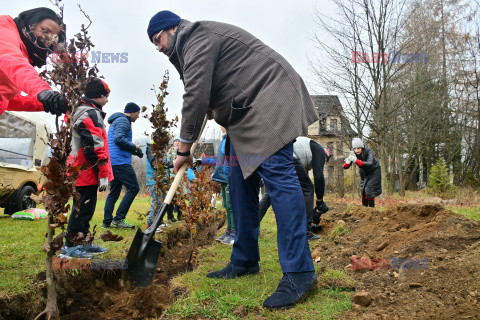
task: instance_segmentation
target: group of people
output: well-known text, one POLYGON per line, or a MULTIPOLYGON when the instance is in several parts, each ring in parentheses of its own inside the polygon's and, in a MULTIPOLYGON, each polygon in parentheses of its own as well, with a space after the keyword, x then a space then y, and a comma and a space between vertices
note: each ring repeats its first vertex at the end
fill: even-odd
MULTIPOLYGON (((148 38, 160 53, 165 54, 177 70, 185 86, 178 147, 173 165, 174 174, 184 163, 193 164, 190 148, 199 135, 204 118, 213 119, 227 130, 222 153, 228 156, 228 173, 220 169, 215 178, 222 184, 225 206, 231 206, 227 213, 229 235, 234 234, 232 254, 229 261, 223 269, 206 274, 208 278, 227 279, 258 273, 260 269, 260 256, 258 241, 261 214, 270 203, 276 216, 278 253, 283 276, 275 292, 264 301, 263 307, 273 309, 288 308, 302 301, 310 291, 316 287, 317 279, 308 242, 309 237, 308 222, 329 209, 323 200, 323 166, 326 160, 325 151, 316 142, 298 137, 307 132, 308 126, 318 120, 317 110, 301 77, 282 56, 245 30, 232 25, 210 21, 191 22, 170 11, 160 11, 150 19, 147 30, 148 38), (259 198, 260 179, 264 183, 267 195, 260 211, 259 198), (314 173, 315 183, 314 188, 306 172, 311 167, 314 173), (313 209, 313 188, 318 199, 313 209)), ((96 79, 88 83, 80 104, 70 116, 73 126, 72 153, 69 161, 77 165, 88 163, 88 170, 83 171, 77 182, 77 191, 80 195, 80 212, 74 204, 68 223, 66 244, 61 253, 67 257, 88 257, 108 250, 95 245, 85 246, 69 241, 69 234, 89 231, 89 223, 95 209, 97 190, 105 191, 110 183, 110 192, 107 198, 103 226, 132 227, 124 218, 139 188, 130 162, 132 154, 142 156, 140 148, 131 142, 131 125, 138 117, 139 107, 133 103, 126 104, 123 114, 116 113, 109 118, 110 128, 108 134, 105 129, 103 106, 107 103, 110 89, 103 80, 96 79), (123 185, 127 186, 127 193, 119 207, 116 217, 112 217, 113 208, 123 185)), ((60 29, 61 21, 56 13, 45 7, 22 12, 15 20, 8 16, 0 16, 0 85, 0 113, 6 110, 31 111, 44 111, 59 115, 67 111, 68 105, 62 94, 54 90, 40 78, 34 67, 44 65, 48 52, 64 36, 60 29), (19 95, 22 90, 27 96, 19 95)), ((373 199, 378 195, 375 175, 380 169, 371 151, 362 144, 354 144, 355 159, 349 156, 343 167, 347 168, 353 163, 360 167, 364 204, 374 205, 373 199)))

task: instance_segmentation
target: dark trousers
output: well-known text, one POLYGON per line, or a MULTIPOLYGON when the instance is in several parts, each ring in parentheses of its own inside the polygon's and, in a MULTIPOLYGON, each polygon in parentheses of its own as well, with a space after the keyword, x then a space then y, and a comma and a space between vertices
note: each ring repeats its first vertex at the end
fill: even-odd
POLYGON ((89 231, 90 226, 90 222, 93 216, 95 210, 97 199, 97 193, 98 185, 92 185, 90 186, 82 186, 76 187, 76 191, 80 194, 80 198, 77 203, 75 197, 73 200, 73 208, 68 221, 66 240, 65 246, 70 247, 76 245, 69 240, 71 236, 81 231, 85 237, 89 231), (78 205, 79 211, 75 209, 78 205))
POLYGON ((230 143, 230 164, 229 179, 230 195, 236 231, 235 240, 231 257, 231 263, 238 266, 250 267, 257 265, 260 259, 258 243, 259 229, 260 224, 258 195, 260 178, 263 179, 267 192, 270 196, 273 209, 275 213, 277 226, 277 240, 279 259, 283 272, 296 272, 315 271, 307 239, 306 225, 306 210, 301 188, 293 163, 293 143, 289 143, 263 162, 260 166, 248 179, 244 179, 241 168, 236 160, 236 155, 232 145, 230 143))
POLYGON ((366 207, 375 207, 375 200, 374 198, 370 199, 368 199, 362 198, 362 205, 366 207))
POLYGON ((314 179, 315 189, 315 193, 318 200, 323 200, 324 193, 325 187, 324 170, 324 166, 326 161, 326 155, 323 147, 319 144, 312 140, 310 142, 310 146, 312 154, 312 168, 314 179))
POLYGON ((110 183, 110 191, 107 197, 104 210, 104 218, 103 223, 108 225, 111 224, 112 220, 119 221, 125 218, 132 203, 139 190, 139 186, 136 175, 133 169, 133 165, 125 164, 123 165, 116 165, 112 166, 114 178, 110 183), (115 218, 113 218, 113 213, 115 204, 119 197, 123 186, 125 186, 127 190, 117 210, 115 218))

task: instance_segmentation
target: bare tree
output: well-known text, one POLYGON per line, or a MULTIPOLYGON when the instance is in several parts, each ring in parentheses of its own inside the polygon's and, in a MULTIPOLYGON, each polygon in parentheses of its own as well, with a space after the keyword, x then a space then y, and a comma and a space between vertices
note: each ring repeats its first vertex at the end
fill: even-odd
MULTIPOLYGON (((353 120, 353 124, 360 137, 370 142, 382 164, 382 181, 387 182, 388 159, 391 147, 390 130, 394 124, 394 116, 398 106, 394 105, 392 97, 394 93, 391 84, 397 77, 403 66, 388 63, 390 57, 389 50, 401 51, 406 44, 400 42, 398 38, 406 20, 403 18, 404 2, 389 0, 356 0, 352 1, 334 0, 338 13, 335 17, 328 17, 322 14, 317 9, 317 20, 321 31, 315 35, 313 39, 319 50, 319 54, 310 61, 312 69, 317 77, 320 85, 328 91, 338 92, 346 102, 346 112, 353 120)), ((387 183, 383 183, 384 193, 387 194, 387 183)))

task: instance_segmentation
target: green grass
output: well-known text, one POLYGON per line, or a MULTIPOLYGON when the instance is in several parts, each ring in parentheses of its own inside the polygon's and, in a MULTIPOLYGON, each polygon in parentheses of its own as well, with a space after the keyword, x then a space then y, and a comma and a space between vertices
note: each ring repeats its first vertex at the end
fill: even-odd
MULTIPOLYGON (((263 301, 274 292, 282 276, 282 272, 278 260, 276 237, 276 226, 271 210, 262 222, 259 242, 261 257, 259 273, 235 279, 225 280, 209 279, 205 277, 207 273, 224 267, 230 259, 232 247, 217 243, 202 250, 199 256, 200 262, 198 267, 195 271, 184 274, 173 280, 176 285, 186 287, 186 294, 177 298, 167 312, 167 316, 173 318, 192 318, 196 317, 218 319, 237 319, 241 318, 254 319, 260 316, 269 319, 331 319, 338 313, 351 307, 351 302, 347 293, 343 292, 341 288, 317 289, 314 293, 309 295, 304 302, 289 310, 275 311, 270 311, 262 307, 263 301), (233 312, 240 306, 244 306, 247 311, 247 315, 237 315, 233 312)), ((319 241, 311 243, 312 247, 319 241)), ((340 277, 336 273, 334 277, 340 277)))
POLYGON ((451 207, 453 208, 449 208, 449 209, 458 214, 462 214, 471 219, 478 220, 480 220, 480 207, 451 207))
POLYGON ((350 231, 349 229, 341 225, 339 225, 337 224, 332 230, 330 233, 332 239, 336 238, 337 236, 342 237, 348 234, 350 231))
MULTIPOLYGON (((0 296, 4 297, 27 292, 32 289, 32 283, 39 272, 45 271, 45 253, 41 251, 44 240, 44 236, 47 230, 47 219, 42 219, 34 221, 18 220, 11 219, 10 216, 3 214, 3 208, 0 213, 0 296)), ((103 217, 103 210, 105 202, 105 196, 101 197, 104 198, 98 200, 95 213, 90 226, 97 225, 96 244, 106 247, 110 250, 101 258, 110 259, 120 259, 124 258, 134 235, 135 229, 109 229, 114 233, 125 237, 121 242, 105 242, 100 239, 100 234, 106 230, 101 228, 103 217)), ((143 196, 136 198, 127 216, 127 220, 131 223, 145 230, 146 220, 138 221, 138 215, 135 211, 143 213, 149 209, 150 203, 150 196, 143 196)), ((120 198, 116 205, 120 204, 120 198)))

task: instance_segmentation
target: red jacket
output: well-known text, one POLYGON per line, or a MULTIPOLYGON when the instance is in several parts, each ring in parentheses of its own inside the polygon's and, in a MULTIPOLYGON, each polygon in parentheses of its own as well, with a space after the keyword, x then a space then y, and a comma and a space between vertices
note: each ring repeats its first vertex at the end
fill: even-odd
POLYGON ((38 73, 30 63, 30 59, 27 50, 20 37, 20 35, 15 23, 11 17, 7 15, 1 15, 0 20, 0 114, 7 110, 10 111, 44 111, 43 106, 36 98, 39 92, 50 89, 51 88, 45 81, 41 79, 38 73), (21 90, 29 95, 27 96, 20 96, 21 90))
POLYGON ((70 119, 73 123, 72 140, 72 150, 67 162, 73 166, 78 166, 87 165, 87 169, 82 172, 77 180, 76 186, 88 186, 99 184, 98 179, 108 177, 109 182, 114 179, 109 156, 107 134, 105 129, 104 120, 105 114, 101 109, 97 108, 93 101, 89 99, 83 99, 70 119))

